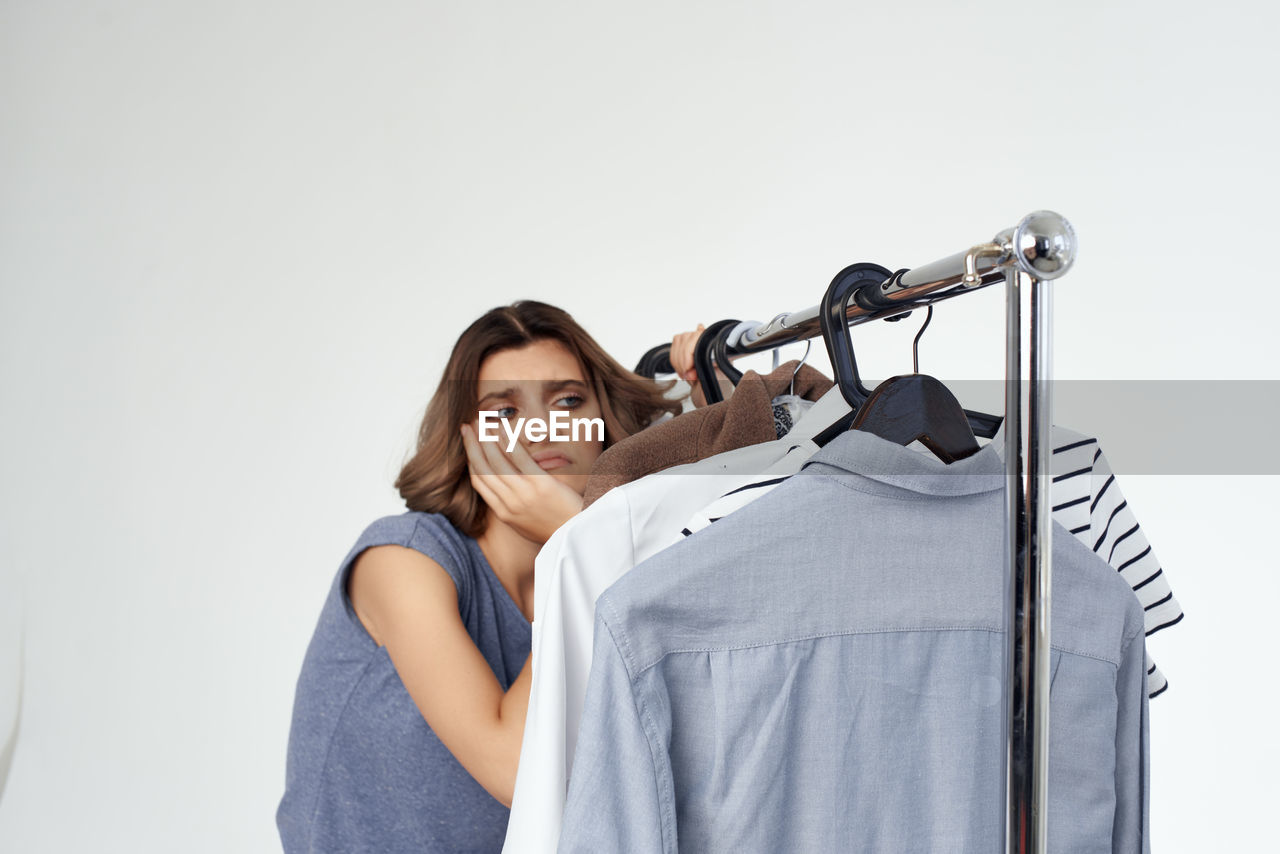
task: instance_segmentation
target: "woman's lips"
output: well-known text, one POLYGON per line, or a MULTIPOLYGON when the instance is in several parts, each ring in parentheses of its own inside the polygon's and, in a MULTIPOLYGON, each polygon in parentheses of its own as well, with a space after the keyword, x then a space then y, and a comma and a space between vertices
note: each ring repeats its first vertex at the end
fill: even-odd
POLYGON ((554 451, 539 452, 533 456, 534 461, 545 471, 551 470, 567 466, 572 463, 567 456, 560 452, 554 451))

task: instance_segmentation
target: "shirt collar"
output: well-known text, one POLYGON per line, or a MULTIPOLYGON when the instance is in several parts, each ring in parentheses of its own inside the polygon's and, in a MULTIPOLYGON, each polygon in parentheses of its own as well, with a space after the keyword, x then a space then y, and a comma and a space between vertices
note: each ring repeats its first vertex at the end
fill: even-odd
POLYGON ((861 488, 879 492, 870 485, 879 484, 889 488, 889 492, 901 490, 937 496, 970 495, 1003 490, 1007 477, 1004 464, 992 445, 988 445, 969 457, 947 465, 932 455, 922 454, 864 431, 850 430, 836 437, 810 459, 803 470, 809 474, 852 474, 866 480, 861 488))

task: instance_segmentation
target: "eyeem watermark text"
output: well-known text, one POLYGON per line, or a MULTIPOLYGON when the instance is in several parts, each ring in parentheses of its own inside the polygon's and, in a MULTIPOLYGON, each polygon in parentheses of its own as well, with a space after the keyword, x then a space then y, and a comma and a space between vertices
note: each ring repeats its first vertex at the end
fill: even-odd
POLYGON ((591 418, 571 418, 567 411, 551 411, 549 421, 538 418, 516 418, 512 427, 512 419, 501 418, 498 411, 484 410, 479 412, 477 435, 481 442, 497 442, 501 440, 498 431, 499 424, 508 439, 506 451, 511 453, 522 432, 529 442, 548 440, 553 442, 604 441, 605 431, 603 419, 599 417, 591 418))

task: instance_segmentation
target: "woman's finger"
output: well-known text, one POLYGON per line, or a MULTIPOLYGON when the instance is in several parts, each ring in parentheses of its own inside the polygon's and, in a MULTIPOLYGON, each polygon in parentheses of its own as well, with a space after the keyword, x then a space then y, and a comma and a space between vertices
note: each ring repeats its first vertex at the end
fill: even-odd
POLYGON ((460 431, 462 435, 470 472, 474 475, 490 475, 494 474, 492 465, 485 453, 472 426, 468 424, 463 424, 460 431))
POLYGON ((492 461, 483 448, 484 443, 480 443, 471 425, 463 424, 461 430, 468 459, 468 468, 473 486, 487 504, 493 505, 495 510, 504 510, 510 506, 515 498, 501 473, 495 472, 492 461))
POLYGON ((670 360, 673 368, 677 374, 683 376, 691 365, 691 350, 689 340, 692 334, 688 332, 682 332, 674 335, 670 355, 670 360))
POLYGON ((469 476, 473 488, 485 504, 501 517, 509 513, 509 508, 505 500, 496 492, 492 488, 490 480, 493 476, 473 474, 469 476))
POLYGON ((504 451, 502 445, 505 440, 486 442, 479 442, 477 436, 475 443, 477 450, 484 458, 490 471, 486 473, 497 475, 506 475, 517 474, 518 470, 504 451))
POLYGON ((516 470, 520 473, 530 475, 545 475, 544 470, 533 459, 530 452, 518 441, 511 451, 507 454, 507 458, 516 470))
POLYGON ((700 323, 694 331, 678 333, 673 340, 670 358, 673 368, 682 379, 692 383, 697 381, 696 371, 694 367, 694 353, 698 339, 706 328, 700 323))
POLYGON ((488 465, 483 456, 471 426, 463 423, 460 428, 460 433, 463 443, 469 471, 472 475, 479 473, 487 473, 488 465))

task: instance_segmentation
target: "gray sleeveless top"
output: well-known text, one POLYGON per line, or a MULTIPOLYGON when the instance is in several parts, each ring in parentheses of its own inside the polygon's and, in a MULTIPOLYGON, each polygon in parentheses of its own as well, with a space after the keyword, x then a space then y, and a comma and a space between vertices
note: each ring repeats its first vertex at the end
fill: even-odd
POLYGON ((531 649, 531 626, 492 571, 475 540, 462 534, 441 515, 412 512, 376 521, 362 535, 342 564, 324 605, 297 684, 288 749, 285 792, 276 816, 285 853, 324 852, 395 854, 399 852, 500 852, 509 812, 471 777, 430 729, 407 692, 384 647, 378 647, 359 622, 346 595, 346 581, 352 564, 366 548, 391 544, 412 548, 439 562, 455 582, 462 621, 504 690, 516 679, 531 649))

